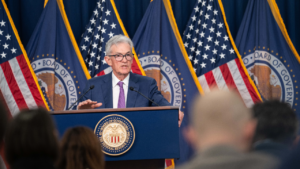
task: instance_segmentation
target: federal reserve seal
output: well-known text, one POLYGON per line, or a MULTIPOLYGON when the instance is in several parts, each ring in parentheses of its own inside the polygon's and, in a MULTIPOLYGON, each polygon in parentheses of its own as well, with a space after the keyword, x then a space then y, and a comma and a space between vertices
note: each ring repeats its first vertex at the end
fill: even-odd
POLYGON ((261 95, 264 100, 274 99, 278 99, 288 103, 292 106, 294 102, 294 86, 292 78, 289 71, 284 63, 279 60, 279 59, 268 52, 264 51, 256 50, 255 52, 250 54, 243 58, 243 61, 251 77, 255 83, 261 95))
POLYGON ((104 117, 99 121, 95 127, 94 132, 98 137, 100 140, 102 146, 102 150, 105 154, 113 156, 117 156, 126 153, 132 146, 134 142, 135 138, 135 132, 134 128, 132 124, 126 117, 116 114, 111 114, 113 115, 108 115, 104 117))

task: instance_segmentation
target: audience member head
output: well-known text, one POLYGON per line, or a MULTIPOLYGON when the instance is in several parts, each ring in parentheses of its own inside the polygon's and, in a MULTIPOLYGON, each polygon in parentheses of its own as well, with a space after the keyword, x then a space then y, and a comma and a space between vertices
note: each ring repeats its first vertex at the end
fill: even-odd
POLYGON ((58 160, 57 165, 59 169, 87 169, 85 168, 94 169, 100 169, 104 168, 104 155, 103 155, 100 142, 97 137, 92 130, 86 127, 75 127, 67 130, 62 139, 61 143, 61 147, 60 156, 58 160))
POLYGON ((241 151, 248 150, 255 130, 256 122, 252 119, 250 111, 244 104, 239 95, 232 91, 227 91, 214 89, 210 92, 204 95, 197 98, 194 103, 192 118, 192 124, 193 132, 196 137, 190 135, 189 138, 196 139, 198 141, 190 141, 197 144, 198 149, 201 151, 208 148, 220 145, 226 145, 233 146, 241 151))
POLYGON ((5 131, 6 131, 7 126, 8 122, 7 112, 5 108, 0 101, 0 142, 3 140, 5 131))
POLYGON ((8 128, 5 138, 5 147, 6 159, 10 165, 14 164, 18 160, 24 158, 39 157, 43 157, 48 158, 54 162, 56 160, 58 153, 58 143, 55 126, 53 122, 52 118, 48 111, 42 108, 31 110, 23 110, 13 118, 8 128))
POLYGON ((252 109, 253 116, 257 119, 257 125, 256 132, 254 138, 254 142, 265 140, 270 140, 281 143, 290 144, 296 138, 298 126, 298 121, 295 113, 292 109, 289 104, 275 100, 271 100, 260 103, 255 104, 252 109))

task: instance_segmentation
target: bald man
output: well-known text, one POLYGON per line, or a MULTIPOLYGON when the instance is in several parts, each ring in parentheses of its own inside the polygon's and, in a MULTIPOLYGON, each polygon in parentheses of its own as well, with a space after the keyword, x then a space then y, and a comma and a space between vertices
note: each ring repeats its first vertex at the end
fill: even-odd
POLYGON ((243 102, 238 95, 231 91, 224 91, 214 90, 209 93, 196 99, 194 104, 192 118, 192 125, 186 135, 188 139, 194 144, 198 151, 198 153, 192 161, 181 168, 190 169, 202 168, 209 169, 267 169, 273 167, 275 164, 275 160, 261 154, 248 154, 245 152, 249 149, 256 125, 256 121, 252 119, 250 111, 245 107, 243 102))

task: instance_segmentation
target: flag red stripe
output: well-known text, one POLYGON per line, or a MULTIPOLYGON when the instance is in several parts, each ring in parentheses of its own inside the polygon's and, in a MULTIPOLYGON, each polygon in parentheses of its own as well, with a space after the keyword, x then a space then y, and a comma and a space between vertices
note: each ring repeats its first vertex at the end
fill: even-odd
POLYGON ((237 86, 236 86, 233 78, 227 64, 224 64, 220 66, 219 67, 222 73, 224 79, 226 83, 228 88, 232 89, 237 90, 237 86))
POLYGON ((215 82, 214 76, 212 71, 210 71, 206 73, 205 76, 208 86, 209 84, 210 89, 215 88, 213 87, 217 87, 216 80, 215 82))
POLYGON ((227 64, 224 64, 219 67, 221 71, 226 82, 228 88, 231 89, 235 90, 239 94, 241 98, 243 98, 241 93, 239 91, 235 83, 231 73, 227 64))
POLYGON ((8 84, 12 94, 19 108, 20 109, 24 108, 28 108, 28 107, 23 96, 17 83, 13 74, 12 70, 8 61, 3 63, 2 62, 1 66, 4 73, 4 75, 8 84))
POLYGON ((167 167, 172 166, 172 160, 168 159, 166 159, 165 162, 167 167))
POLYGON ((37 105, 40 106, 44 106, 45 108, 45 104, 42 98, 38 89, 38 87, 34 80, 33 75, 32 75, 30 70, 28 66, 29 66, 26 61, 23 54, 22 54, 17 57, 16 58, 19 64, 21 70, 29 88, 37 105))
POLYGON ((140 70, 138 65, 134 57, 133 61, 132 66, 131 68, 132 72, 137 74, 142 75, 141 70, 140 70))
POLYGON ((99 76, 105 75, 105 73, 103 69, 102 71, 101 71, 96 75, 99 76))
POLYGON ((254 103, 259 102, 260 102, 260 98, 258 97, 256 92, 253 87, 250 83, 247 76, 246 75, 239 60, 237 59, 239 58, 235 59, 236 64, 239 70, 243 80, 252 99, 254 103))

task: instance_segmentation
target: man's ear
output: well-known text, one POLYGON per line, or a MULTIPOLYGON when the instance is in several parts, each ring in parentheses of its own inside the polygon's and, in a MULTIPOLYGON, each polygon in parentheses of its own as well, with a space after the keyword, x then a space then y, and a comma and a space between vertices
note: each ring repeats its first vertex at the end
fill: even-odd
POLYGON ((253 140, 253 138, 255 134, 257 124, 257 120, 256 119, 252 119, 246 123, 245 126, 243 133, 244 135, 244 139, 245 143, 247 143, 249 144, 245 146, 247 147, 245 147, 247 151, 249 149, 253 140))
POLYGON ((110 67, 112 64, 111 58, 109 56, 105 56, 104 58, 106 62, 110 67))

